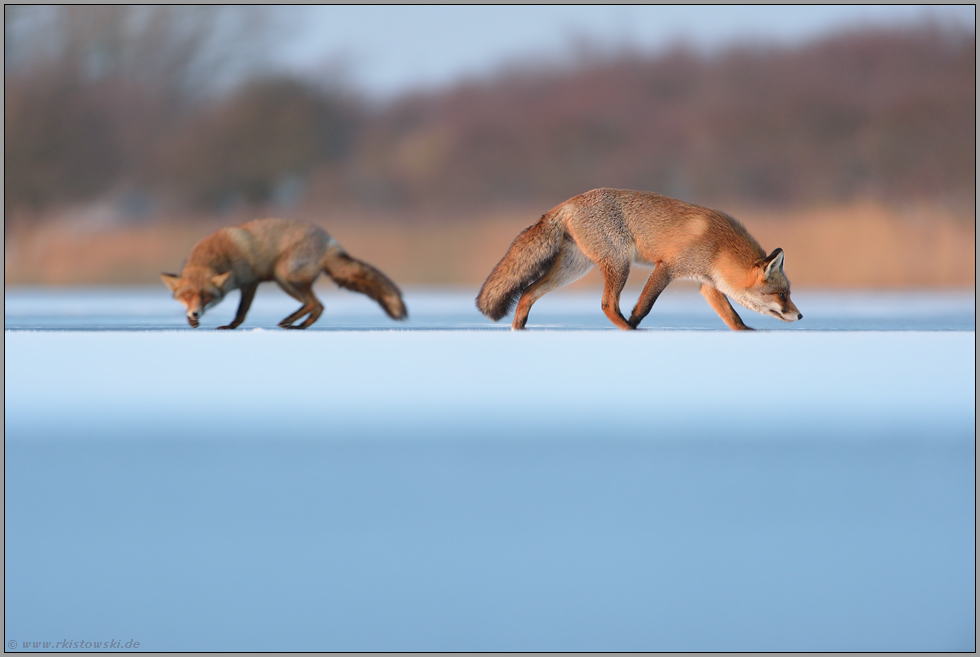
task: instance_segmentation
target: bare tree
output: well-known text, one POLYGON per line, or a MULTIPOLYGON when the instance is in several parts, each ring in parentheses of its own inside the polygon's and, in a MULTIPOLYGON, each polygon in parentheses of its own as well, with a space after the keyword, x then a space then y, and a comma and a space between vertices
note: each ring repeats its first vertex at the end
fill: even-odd
POLYGON ((266 41, 274 33, 267 9, 246 7, 138 6, 68 6, 6 7, 5 12, 5 209, 89 198, 126 179, 145 185, 152 174, 157 142, 178 130, 177 126, 202 104, 220 98, 244 78, 262 71, 266 41))

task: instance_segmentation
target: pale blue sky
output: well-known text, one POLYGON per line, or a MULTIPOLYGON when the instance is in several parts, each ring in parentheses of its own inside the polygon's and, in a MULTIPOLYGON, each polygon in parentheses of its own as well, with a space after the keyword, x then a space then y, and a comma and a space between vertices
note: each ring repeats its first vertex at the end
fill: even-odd
POLYGON ((414 87, 444 85, 460 77, 488 73, 505 64, 557 60, 574 52, 574 43, 586 40, 606 49, 626 44, 643 51, 654 51, 682 41, 704 50, 737 42, 791 43, 860 25, 908 23, 930 19, 975 27, 974 5, 916 6, 733 6, 567 6, 533 6, 338 6, 288 7, 280 9, 287 36, 276 56, 291 68, 310 69, 328 60, 345 61, 350 81, 373 96, 386 97, 414 87))

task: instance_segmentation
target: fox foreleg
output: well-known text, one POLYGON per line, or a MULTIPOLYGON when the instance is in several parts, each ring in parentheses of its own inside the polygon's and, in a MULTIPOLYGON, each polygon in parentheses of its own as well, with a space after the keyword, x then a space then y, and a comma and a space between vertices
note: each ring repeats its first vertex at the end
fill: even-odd
POLYGON ((218 327, 218 329, 234 329, 243 323, 257 290, 257 284, 253 284, 240 289, 241 295, 240 302, 235 317, 230 324, 218 327))
POLYGON ((643 319, 648 315, 659 296, 671 281, 671 277, 666 265, 662 262, 657 264, 640 295, 628 321, 631 327, 636 328, 643 319))
POLYGON ((703 283, 700 288, 701 293, 726 324, 733 330, 754 330, 746 326, 729 301, 726 295, 716 288, 708 284, 703 283))

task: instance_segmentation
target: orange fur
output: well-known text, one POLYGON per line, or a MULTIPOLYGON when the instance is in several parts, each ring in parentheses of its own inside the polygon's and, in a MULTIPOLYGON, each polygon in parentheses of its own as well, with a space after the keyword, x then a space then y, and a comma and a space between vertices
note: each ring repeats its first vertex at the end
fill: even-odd
POLYGON ((777 248, 769 256, 741 224, 726 214, 653 193, 613 189, 596 189, 567 200, 542 216, 541 220, 521 233, 484 283, 476 301, 478 309, 496 322, 518 301, 512 328, 523 329, 532 304, 544 294, 584 275, 593 266, 599 266, 605 281, 601 307, 613 324, 624 329, 634 329, 648 313, 661 292, 674 279, 698 280, 709 303, 731 329, 748 329, 728 301, 728 296, 748 308, 792 322, 803 317, 789 298, 790 284, 782 269, 783 251, 777 248), (619 310, 619 299, 633 262, 656 267, 628 321, 619 310))
POLYGON ((221 329, 234 329, 244 321, 259 283, 274 280, 283 290, 304 305, 279 323, 280 327, 304 329, 314 323, 323 312, 323 306, 312 292, 312 285, 321 272, 325 272, 340 286, 365 294, 378 302, 392 319, 404 319, 407 314, 400 292, 395 284, 377 269, 348 255, 326 231, 312 224, 278 219, 259 219, 235 227, 223 228, 199 241, 194 247, 180 275, 162 274, 163 281, 185 307, 189 324, 196 328, 204 311, 220 302, 230 290, 241 289, 241 299, 234 320, 221 329))

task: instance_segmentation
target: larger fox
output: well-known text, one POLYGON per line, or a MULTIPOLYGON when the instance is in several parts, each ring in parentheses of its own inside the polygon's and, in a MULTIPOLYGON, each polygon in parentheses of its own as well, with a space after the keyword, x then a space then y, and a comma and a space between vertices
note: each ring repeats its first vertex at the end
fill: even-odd
POLYGON ((260 281, 274 281, 288 294, 303 304, 298 310, 282 320, 278 326, 289 329, 306 329, 318 319, 324 308, 312 291, 312 284, 323 271, 340 286, 366 295, 375 300, 392 319, 403 319, 408 315, 399 288, 380 271, 368 264, 349 256, 327 232, 317 226, 303 222, 277 219, 259 219, 234 227, 223 228, 199 241, 194 247, 180 275, 162 274, 162 280, 184 306, 189 324, 196 329, 205 310, 219 303, 233 289, 241 289, 240 302, 234 320, 220 329, 234 329, 244 321, 260 281))
POLYGON ((624 330, 635 329, 648 314, 660 294, 672 280, 685 279, 700 281, 702 294, 731 330, 748 330, 727 297, 752 310, 790 322, 803 318, 790 298, 790 284, 783 270, 784 253, 778 248, 768 255, 740 223, 723 213, 653 193, 614 189, 596 189, 569 199, 543 215, 539 221, 522 232, 487 278, 475 302, 480 311, 495 322, 507 315, 517 301, 512 329, 524 329, 532 305, 544 294, 582 277, 594 266, 599 266, 605 280, 601 308, 613 324, 624 330), (628 320, 621 314, 619 300, 633 262, 655 267, 628 320))

